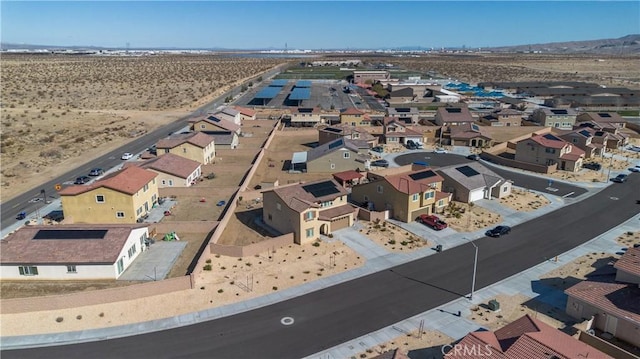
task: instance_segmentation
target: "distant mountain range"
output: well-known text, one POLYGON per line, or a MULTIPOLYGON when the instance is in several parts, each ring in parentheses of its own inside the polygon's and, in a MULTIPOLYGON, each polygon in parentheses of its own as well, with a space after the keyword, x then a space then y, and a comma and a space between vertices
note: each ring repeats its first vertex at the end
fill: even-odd
MULTIPOLYGON (((540 53, 573 54, 593 54, 626 55, 640 54, 640 34, 634 34, 615 39, 608 39, 562 42, 495 47, 480 48, 484 52, 513 53, 529 53, 533 52, 540 53)), ((144 50, 148 51, 159 50, 177 51, 182 50, 227 51, 240 51, 244 52, 269 50, 273 51, 284 50, 271 48, 263 49, 229 49, 216 47, 208 48, 181 48, 177 47, 157 48, 113 48, 93 46, 66 46, 0 43, 0 50, 27 50, 34 51, 43 50, 60 51, 64 50, 79 51, 124 50, 144 50)), ((441 48, 432 48, 420 46, 401 46, 383 49, 389 51, 439 51, 441 48)), ((445 47, 444 50, 465 51, 475 52, 478 48, 445 47)), ((347 50, 362 51, 368 49, 333 49, 327 51, 343 51, 347 50)), ((374 51, 379 49, 369 49, 374 51)))

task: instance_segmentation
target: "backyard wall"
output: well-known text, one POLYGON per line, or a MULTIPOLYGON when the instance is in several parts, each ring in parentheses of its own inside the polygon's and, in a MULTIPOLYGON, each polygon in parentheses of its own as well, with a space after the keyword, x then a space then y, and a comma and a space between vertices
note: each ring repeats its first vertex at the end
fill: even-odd
POLYGON ((208 233, 212 230, 217 226, 219 222, 215 221, 177 221, 173 222, 162 222, 150 224, 149 232, 157 231, 155 233, 165 234, 171 232, 175 232, 179 235, 185 233, 208 233))
POLYGON ((294 244, 294 237, 292 232, 281 236, 256 243, 244 246, 222 245, 215 243, 210 244, 211 253, 234 257, 242 257, 251 256, 275 249, 277 249, 294 244))

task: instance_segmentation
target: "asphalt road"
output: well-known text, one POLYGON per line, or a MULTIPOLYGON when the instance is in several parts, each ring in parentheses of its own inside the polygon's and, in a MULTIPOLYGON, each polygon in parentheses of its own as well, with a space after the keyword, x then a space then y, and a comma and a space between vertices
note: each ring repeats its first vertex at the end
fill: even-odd
MULTIPOLYGON (((143 357, 180 358, 298 358, 313 354, 436 307, 470 293, 474 249, 470 243, 402 265, 292 299, 236 315, 184 327, 117 339, 62 346, 3 351, 2 358, 139 358, 143 357), (289 326, 281 324, 281 318, 291 316, 295 322, 289 326)), ((627 183, 611 185, 594 195, 576 203, 514 227, 509 235, 501 238, 482 238, 475 241, 479 249, 476 289, 480 289, 563 253, 588 241, 625 221, 640 212, 640 205, 635 203, 640 197, 640 174, 633 173, 627 183)))
MULTIPOLYGON (((510 170, 506 170, 483 161, 480 163, 506 179, 512 180, 514 185, 529 189, 569 198, 575 198, 587 192, 585 188, 568 184, 564 182, 554 181, 550 184, 548 179, 529 175, 510 170)), ((393 160, 400 165, 406 165, 415 162, 426 162, 429 166, 438 167, 453 165, 465 164, 474 161, 466 159, 464 156, 453 154, 439 154, 431 152, 421 151, 415 151, 398 156, 393 160)))
MULTIPOLYGON (((48 202, 58 197, 55 185, 74 180, 80 176, 87 175, 92 168, 103 168, 105 171, 122 163, 121 157, 123 153, 128 152, 135 154, 142 152, 170 133, 178 131, 187 126, 190 118, 197 117, 212 111, 223 103, 225 98, 230 95, 234 96, 240 93, 242 85, 239 85, 188 115, 172 123, 151 132, 117 149, 103 155, 88 163, 75 168, 52 180, 48 181, 1 204, 0 215, 0 224, 2 228, 15 223, 17 214, 22 211, 29 213, 35 212, 37 208, 43 207, 44 201, 42 191, 43 190, 48 202), (33 203, 36 198, 41 200, 33 203)), ((277 69, 261 75, 265 79, 281 71, 277 69)))

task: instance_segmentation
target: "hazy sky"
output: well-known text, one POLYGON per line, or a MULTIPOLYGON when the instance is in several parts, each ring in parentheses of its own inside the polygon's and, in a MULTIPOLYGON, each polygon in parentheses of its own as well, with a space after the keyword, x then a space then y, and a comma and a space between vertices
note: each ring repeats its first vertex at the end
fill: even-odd
POLYGON ((237 49, 274 48, 302 49, 358 48, 381 48, 409 46, 438 47, 466 47, 470 48, 613 38, 640 33, 640 1, 634 1, 329 1, 199 1, 195 2, 159 1, 79 1, 59 2, 4 1, 0 2, 1 22, 1 41, 9 43, 125 47, 128 42, 131 48, 148 47, 210 48, 217 47, 237 49))

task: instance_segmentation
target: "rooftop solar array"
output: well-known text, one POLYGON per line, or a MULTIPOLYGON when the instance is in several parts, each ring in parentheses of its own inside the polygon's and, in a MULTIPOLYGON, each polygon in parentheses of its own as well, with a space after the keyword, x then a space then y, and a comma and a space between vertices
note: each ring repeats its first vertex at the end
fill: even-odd
POLYGON ((318 198, 333 194, 340 193, 340 190, 336 187, 334 182, 330 181, 326 181, 318 183, 302 186, 303 190, 309 193, 315 197, 318 198))
POLYGON ((290 101, 291 100, 306 100, 310 99, 310 88, 299 87, 295 87, 297 88, 294 88, 289 96, 290 101))
POLYGON ((330 143, 328 147, 330 149, 331 149, 345 145, 344 144, 344 142, 342 138, 339 139, 335 141, 330 143))
POLYGON ((543 137, 549 140, 560 141, 562 141, 559 138, 551 134, 547 134, 543 135, 543 137))
POLYGON ((452 107, 454 108, 445 108, 445 110, 449 113, 461 113, 461 109, 459 108, 458 108, 452 107))
POLYGON ((473 131, 480 132, 479 126, 475 124, 471 124, 471 127, 473 131))
POLYGON ((436 174, 431 170, 426 170, 428 171, 423 171, 415 173, 409 175, 410 178, 417 181, 423 179, 435 176, 436 174))
POLYGON ((341 129, 337 128, 328 127, 323 130, 335 133, 341 133, 342 131, 341 129))
POLYGON ((407 113, 411 111, 410 108, 395 108, 395 111, 399 113, 407 113))
POLYGON ((295 87, 298 88, 310 88, 312 84, 311 81, 305 80, 300 80, 296 82, 295 87))
POLYGON ((256 94, 255 97, 257 99, 270 99, 274 98, 279 94, 282 89, 281 87, 265 87, 256 94))
POLYGON ((585 130, 581 130, 580 132, 579 130, 579 133, 586 137, 590 137, 591 135, 589 131, 585 130))
POLYGON ((39 230, 33 238, 35 240, 72 240, 77 239, 82 240, 99 239, 103 239, 108 231, 106 230, 77 230, 70 229, 66 230, 39 230))
POLYGON ((609 118, 612 116, 608 113, 598 113, 599 116, 603 118, 609 118))
POLYGON ((288 81, 285 79, 279 79, 277 80, 273 80, 270 84, 269 86, 272 87, 283 87, 287 85, 288 81))
POLYGON ((463 166, 459 167, 456 167, 457 172, 458 171, 467 177, 472 177, 480 174, 479 173, 479 172, 469 166, 463 166))
POLYGON ((553 109, 550 111, 554 114, 559 115, 564 115, 568 114, 567 110, 561 109, 553 109))

